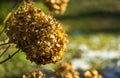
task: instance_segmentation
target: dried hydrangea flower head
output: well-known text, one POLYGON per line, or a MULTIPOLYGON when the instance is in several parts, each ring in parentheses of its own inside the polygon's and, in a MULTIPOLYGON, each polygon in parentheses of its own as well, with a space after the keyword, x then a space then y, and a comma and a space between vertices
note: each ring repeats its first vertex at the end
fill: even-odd
POLYGON ((24 74, 22 78, 46 78, 46 75, 39 71, 33 71, 35 72, 29 73, 24 74))
POLYGON ((63 14, 66 10, 69 0, 45 0, 46 7, 47 5, 49 9, 53 11, 55 11, 55 13, 63 14))
POLYGON ((84 74, 84 78, 103 78, 102 75, 99 74, 97 70, 92 70, 94 71, 86 71, 84 74))
POLYGON ((34 7, 32 0, 30 3, 24 3, 24 7, 23 7, 16 12, 9 22, 8 27, 9 25, 7 32, 6 30, 7 35, 9 38, 9 42, 12 43, 16 44, 16 47, 21 49, 26 55, 27 56, 26 58, 32 62, 36 62, 35 63, 40 65, 41 64, 45 64, 54 63, 61 60, 66 50, 66 48, 67 38, 66 40, 67 35, 63 29, 62 28, 60 23, 54 18, 50 15, 46 15, 41 9, 34 7))
POLYGON ((79 75, 79 73, 73 69, 71 65, 67 63, 62 63, 60 67, 57 71, 56 73, 56 77, 54 78, 80 78, 79 75))

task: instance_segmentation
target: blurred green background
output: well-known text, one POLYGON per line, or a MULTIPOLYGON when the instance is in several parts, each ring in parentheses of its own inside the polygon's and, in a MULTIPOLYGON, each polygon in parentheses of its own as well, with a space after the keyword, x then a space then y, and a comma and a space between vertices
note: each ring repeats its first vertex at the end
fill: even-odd
MULTIPOLYGON (((46 13, 50 14, 50 13, 63 24, 63 26, 67 32, 69 41, 67 48, 67 52, 64 57, 62 61, 67 61, 72 63, 73 67, 79 71, 83 71, 91 69, 95 69, 104 70, 106 66, 108 66, 119 67, 120 65, 120 19, 120 0, 70 0, 68 7, 64 15, 55 14, 54 12, 50 12, 47 7, 43 4, 41 0, 35 0, 35 6, 40 8, 46 13)), ((59 64, 60 63, 54 64, 50 64, 43 66, 38 66, 31 62, 27 60, 25 54, 21 52, 17 53, 12 59, 5 63, 0 65, 0 78, 21 78, 23 73, 29 72, 35 70, 41 69, 52 70, 56 69, 59 64)), ((2 23, 4 19, 9 12, 13 10, 13 8, 21 2, 20 0, 1 0, 0 3, 0 25, 1 23, 0 31, 2 31, 3 27, 2 23)), ((6 56, 1 57, 0 60, 2 60, 7 57, 7 54, 12 53, 16 50, 16 49, 14 44, 5 55, 6 56)), ((8 38, 4 32, 0 37, 0 43, 5 42, 9 39, 8 38)), ((8 46, 3 46, 1 47, 0 48, 0 52, 1 52, 8 46)), ((120 77, 119 75, 118 78, 120 77)))

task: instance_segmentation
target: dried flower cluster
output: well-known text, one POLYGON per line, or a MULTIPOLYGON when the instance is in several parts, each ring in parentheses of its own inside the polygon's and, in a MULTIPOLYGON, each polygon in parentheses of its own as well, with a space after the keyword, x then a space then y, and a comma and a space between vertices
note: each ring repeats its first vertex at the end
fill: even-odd
POLYGON ((66 10, 69 0, 45 0, 45 4, 47 5, 50 10, 55 11, 55 13, 63 14, 66 10))
POLYGON ((86 71, 84 74, 84 78, 102 78, 102 75, 99 74, 97 70, 92 70, 94 71, 86 71))
POLYGON ((35 72, 29 73, 24 74, 22 78, 46 78, 46 75, 39 71, 33 71, 35 72))
POLYGON ((54 78, 80 78, 79 75, 79 73, 73 69, 71 65, 67 63, 62 63, 60 67, 57 71, 56 73, 56 77, 54 78))
POLYGON ((67 34, 65 32, 62 28, 60 23, 54 18, 50 15, 46 15, 45 13, 41 11, 41 9, 34 7, 32 0, 30 3, 28 3, 24 2, 24 7, 23 7, 16 12, 9 22, 8 27, 9 25, 9 27, 6 32, 8 37, 9 37, 9 42, 12 43, 16 44, 16 47, 21 49, 26 55, 27 56, 26 58, 32 62, 35 62, 37 64, 43 64, 54 63, 61 60, 66 50, 66 44, 67 40, 66 38, 67 34))

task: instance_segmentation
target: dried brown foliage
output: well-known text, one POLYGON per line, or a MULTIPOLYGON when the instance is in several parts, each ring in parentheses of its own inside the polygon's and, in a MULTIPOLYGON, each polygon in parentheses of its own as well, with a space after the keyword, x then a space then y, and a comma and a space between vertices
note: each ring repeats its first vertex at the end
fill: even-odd
POLYGON ((94 71, 86 71, 84 74, 84 78, 103 78, 102 75, 99 74, 97 70, 92 70, 94 71))
POLYGON ((55 13, 63 14, 65 12, 68 5, 69 0, 46 0, 44 1, 46 5, 47 5, 50 10, 55 11, 55 13))
POLYGON ((24 74, 22 78, 46 78, 46 75, 39 71, 33 71, 35 72, 29 73, 24 74))
POLYGON ((71 65, 67 63, 62 63, 60 67, 60 69, 59 67, 56 73, 56 77, 54 78, 80 78, 79 75, 79 73, 73 69, 71 65))
POLYGON ((67 38, 66 40, 67 35, 63 29, 62 28, 60 23, 54 18, 50 15, 47 15, 39 8, 34 7, 32 0, 30 3, 28 3, 24 2, 24 7, 20 7, 22 8, 18 10, 10 20, 8 26, 8 28, 6 32, 8 37, 9 37, 9 42, 12 43, 16 44, 16 47, 21 49, 26 55, 28 60, 32 61, 30 62, 35 62, 37 64, 43 64, 54 63, 61 60, 66 50, 66 46, 67 38))

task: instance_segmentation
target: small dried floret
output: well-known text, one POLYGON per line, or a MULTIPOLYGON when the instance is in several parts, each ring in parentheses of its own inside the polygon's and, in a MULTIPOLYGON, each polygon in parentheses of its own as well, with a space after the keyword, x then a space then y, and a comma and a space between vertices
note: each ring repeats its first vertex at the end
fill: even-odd
POLYGON ((49 9, 56 12, 56 13, 63 14, 66 10, 69 0, 46 0, 44 1, 46 5, 46 7, 47 5, 49 9))
POLYGON ((44 74, 40 71, 35 71, 31 73, 28 73, 24 74, 22 78, 46 78, 46 75, 44 74))
POLYGON ((67 38, 66 40, 67 35, 63 29, 62 28, 60 23, 54 18, 50 15, 47 15, 40 9, 33 6, 33 2, 27 3, 25 1, 25 6, 18 10, 14 15, 9 22, 8 27, 9 25, 7 32, 6 30, 7 35, 9 38, 9 42, 12 43, 16 44, 16 47, 21 49, 26 55, 28 60, 32 61, 30 62, 35 62, 37 64, 43 64, 54 63, 61 60, 66 50, 66 46, 67 38))
POLYGON ((99 74, 97 70, 92 70, 94 71, 86 71, 84 74, 84 78, 103 78, 102 75, 99 74))
POLYGON ((56 73, 56 74, 55 78, 80 78, 79 75, 79 73, 73 69, 71 65, 67 63, 62 63, 60 67, 58 69, 56 73))

